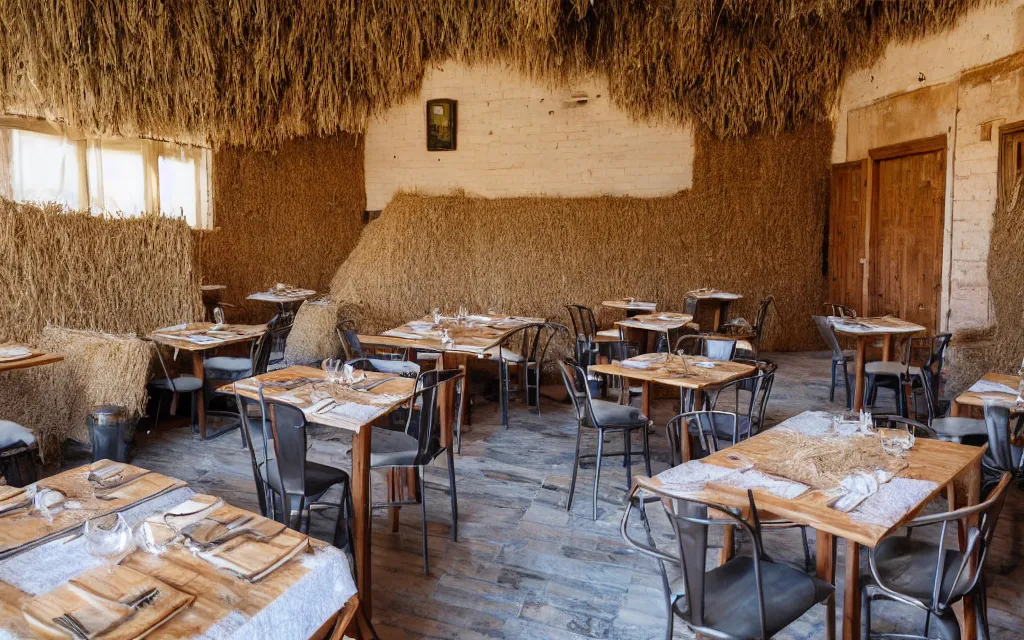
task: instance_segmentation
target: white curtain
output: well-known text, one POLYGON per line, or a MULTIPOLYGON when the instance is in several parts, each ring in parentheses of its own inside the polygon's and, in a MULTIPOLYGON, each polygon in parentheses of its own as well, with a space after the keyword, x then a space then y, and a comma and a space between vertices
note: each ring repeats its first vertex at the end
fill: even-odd
POLYGON ((6 148, 1 150, 4 158, 5 172, 0 175, 0 186, 12 199, 20 201, 58 202, 70 208, 81 207, 79 144, 65 137, 14 129, 9 129, 0 140, 6 148))

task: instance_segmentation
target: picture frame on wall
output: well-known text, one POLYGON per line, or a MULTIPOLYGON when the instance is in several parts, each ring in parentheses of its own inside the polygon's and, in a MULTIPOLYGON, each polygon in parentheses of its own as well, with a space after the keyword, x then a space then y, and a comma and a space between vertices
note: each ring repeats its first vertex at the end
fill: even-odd
POLYGON ((433 99, 426 102, 426 117, 427 151, 451 151, 456 149, 457 117, 457 101, 450 99, 433 99))

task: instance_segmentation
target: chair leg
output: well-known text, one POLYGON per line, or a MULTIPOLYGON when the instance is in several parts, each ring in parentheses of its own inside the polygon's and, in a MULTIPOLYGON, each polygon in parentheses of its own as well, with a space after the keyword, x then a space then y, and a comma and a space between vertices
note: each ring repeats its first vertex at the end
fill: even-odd
POLYGON ((851 387, 851 382, 850 375, 844 361, 843 366, 843 375, 845 392, 846 398, 847 410, 852 411, 853 409, 853 395, 855 392, 851 387))
POLYGON ((198 433, 198 398, 199 400, 198 392, 193 392, 191 395, 191 423, 190 428, 193 433, 198 433))
POLYGON ((809 573, 814 570, 815 566, 814 562, 812 562, 808 540, 806 527, 800 527, 805 563, 805 571, 809 573))
POLYGON ((447 448, 447 457, 450 492, 450 496, 452 515, 451 525, 452 529, 451 534, 453 542, 457 542, 458 507, 457 500, 456 486, 454 462, 454 454, 451 448, 447 448))
POLYGON ((596 458, 595 476, 593 490, 593 497, 592 512, 593 520, 597 521, 598 503, 599 483, 602 459, 603 454, 604 434, 603 429, 598 429, 598 442, 596 458))
POLYGON ((862 640, 869 640, 871 636, 871 599, 866 589, 861 589, 861 596, 862 622, 862 640))
POLYGON ((579 458, 582 430, 582 426, 578 424, 577 427, 577 435, 573 466, 568 498, 566 508, 567 512, 571 511, 571 509, 578 472, 579 464, 579 458))
POLYGON ((159 422, 160 413, 162 406, 162 402, 163 394, 162 392, 158 394, 158 402, 154 419, 153 431, 157 431, 159 422))
POLYGON ((837 371, 837 361, 833 359, 831 367, 831 382, 829 392, 829 398, 830 402, 834 400, 834 394, 836 385, 837 371))
POLYGON ((425 575, 429 575, 428 558, 427 533, 427 518, 425 502, 425 467, 418 467, 420 499, 422 522, 422 539, 423 569, 425 575))
POLYGON ((623 430, 624 450, 624 465, 626 472, 627 494, 631 488, 631 471, 632 467, 631 458, 631 430, 623 430))
POLYGON ((510 383, 509 381, 510 371, 507 363, 503 361, 499 363, 499 401, 501 413, 502 424, 506 429, 509 428, 508 415, 509 389, 510 383))
POLYGON ((642 442, 644 461, 646 476, 651 477, 652 476, 651 467, 648 429, 644 428, 642 431, 642 442))
POLYGON ((672 640, 674 633, 674 599, 670 596, 667 603, 668 611, 667 611, 666 640, 672 640))
POLYGON ((351 540, 350 523, 352 510, 351 501, 351 494, 349 485, 347 482, 342 485, 342 495, 338 507, 338 511, 332 543, 336 548, 343 549, 349 545, 351 540))

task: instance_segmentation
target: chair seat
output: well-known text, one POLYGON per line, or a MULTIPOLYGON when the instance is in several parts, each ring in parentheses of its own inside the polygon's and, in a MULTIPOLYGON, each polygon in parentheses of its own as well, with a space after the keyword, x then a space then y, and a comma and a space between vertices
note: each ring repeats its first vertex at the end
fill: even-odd
MULTIPOLYGON (((316 496, 324 493, 333 486, 348 482, 349 477, 346 471, 318 463, 307 461, 305 465, 306 476, 305 481, 306 496, 316 496)), ((272 459, 273 464, 260 463, 260 475, 265 483, 278 493, 282 493, 282 487, 278 469, 276 462, 272 459)))
MULTIPOLYGON (((752 557, 741 556, 705 573, 705 600, 704 627, 738 639, 752 639, 761 637, 761 625, 752 557)), ((828 598, 835 590, 829 583, 790 567, 763 560, 759 564, 763 587, 767 633, 770 638, 799 618, 812 607, 828 598)), ((680 598, 675 605, 676 613, 685 617, 688 605, 687 598, 680 598)), ((684 587, 673 585, 673 592, 684 587)))
POLYGON ((621 334, 619 329, 614 329, 609 329, 597 331, 595 335, 598 337, 607 338, 612 338, 616 340, 621 340, 621 334))
POLYGON ((205 370, 210 373, 210 377, 218 378, 223 377, 229 379, 240 379, 251 375, 252 363, 250 358, 225 356, 217 356, 205 360, 204 365, 205 370))
POLYGON ((368 358, 369 363, 373 369, 379 372, 409 377, 415 377, 419 375, 421 371, 421 366, 414 362, 401 360, 385 360, 374 358, 368 358))
POLYGON ((418 452, 418 440, 402 431, 396 431, 374 427, 372 433, 370 463, 371 468, 398 466, 414 466, 417 460, 418 452))
MULTIPOLYGON (((932 542, 920 539, 920 536, 891 536, 880 542, 875 551, 875 557, 879 575, 885 585, 900 593, 910 596, 930 605, 939 548, 932 542)), ((942 583, 940 590, 940 601, 950 600, 955 602, 966 592, 969 585, 967 578, 968 570, 956 581, 958 569, 963 556, 957 549, 945 549, 944 569, 942 583)), ((864 584, 874 584, 872 577, 862 572, 864 584)))
MULTIPOLYGON (((878 375, 898 377, 903 375, 908 370, 904 363, 893 361, 873 361, 865 364, 864 370, 866 375, 878 375)), ((912 366, 909 369, 910 376, 915 377, 920 375, 920 367, 912 366)))
POLYGON ((987 436, 988 433, 986 424, 983 419, 977 419, 962 417, 947 417, 943 418, 934 419, 931 426, 936 432, 939 437, 987 436))
POLYGON ((203 384, 201 380, 192 376, 178 376, 169 381, 165 378, 161 378, 155 379, 150 382, 150 387, 157 390, 181 393, 189 393, 197 391, 202 388, 203 384))
POLYGON ((837 354, 833 353, 832 360, 837 361, 844 360, 847 362, 854 362, 856 358, 856 352, 853 350, 842 350, 841 357, 837 354))
POLYGON ((648 418, 641 413, 640 408, 609 401, 594 399, 591 403, 596 423, 602 427, 620 427, 631 428, 647 426, 648 418))

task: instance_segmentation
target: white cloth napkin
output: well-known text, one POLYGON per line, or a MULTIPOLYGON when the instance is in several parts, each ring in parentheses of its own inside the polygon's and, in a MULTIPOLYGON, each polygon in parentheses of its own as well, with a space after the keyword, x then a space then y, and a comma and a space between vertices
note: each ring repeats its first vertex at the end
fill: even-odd
POLYGON ((201 334, 197 335, 188 336, 184 339, 195 344, 213 344, 223 342, 222 339, 206 335, 201 334))
POLYGON ((1016 396, 1018 390, 1011 387, 1005 384, 984 380, 979 380, 972 385, 969 389, 970 392, 979 393, 1002 393, 1016 396))
POLYGON ((620 365, 627 368, 638 369, 645 369, 649 368, 649 363, 645 361, 633 360, 624 360, 620 361, 620 365))
POLYGON ((692 363, 694 366, 702 368, 709 368, 707 369, 714 368, 716 366, 714 362, 700 361, 702 362, 696 362, 692 363))
POLYGON ((22 346, 15 346, 9 347, 0 348, 0 360, 4 360, 21 359, 26 358, 32 355, 32 351, 22 346))
POLYGON ((381 411, 380 407, 360 404, 352 402, 348 402, 343 404, 337 405, 327 413, 354 419, 366 423, 371 421, 377 417, 381 411))
POLYGON ((382 335, 401 338, 416 340, 420 340, 423 336, 415 333, 399 331, 397 330, 389 330, 382 333, 382 335))

